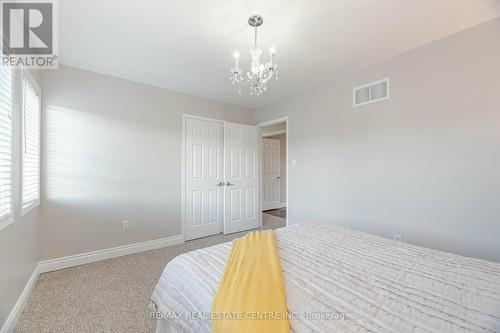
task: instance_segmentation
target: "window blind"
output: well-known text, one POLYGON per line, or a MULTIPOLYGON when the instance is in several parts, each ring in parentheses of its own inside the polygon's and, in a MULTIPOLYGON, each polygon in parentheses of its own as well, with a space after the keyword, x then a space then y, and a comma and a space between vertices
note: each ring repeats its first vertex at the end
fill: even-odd
POLYGON ((0 66, 0 220, 4 220, 12 215, 12 97, 13 81, 12 72, 8 67, 0 66))
POLYGON ((38 89, 27 78, 23 78, 23 98, 22 137, 22 209, 25 210, 39 203, 39 199, 40 155, 40 98, 38 89))

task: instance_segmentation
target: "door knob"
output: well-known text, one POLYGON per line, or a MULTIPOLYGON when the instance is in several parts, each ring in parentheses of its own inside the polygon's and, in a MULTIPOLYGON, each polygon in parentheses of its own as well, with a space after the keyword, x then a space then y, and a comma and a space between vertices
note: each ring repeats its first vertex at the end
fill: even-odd
POLYGON ((219 186, 223 186, 226 184, 224 182, 220 182, 216 185, 219 186))
POLYGON ((228 183, 227 181, 226 186, 233 186, 236 184, 233 184, 229 182, 228 183))
POLYGON ((278 176, 277 179, 280 179, 280 176, 278 176))

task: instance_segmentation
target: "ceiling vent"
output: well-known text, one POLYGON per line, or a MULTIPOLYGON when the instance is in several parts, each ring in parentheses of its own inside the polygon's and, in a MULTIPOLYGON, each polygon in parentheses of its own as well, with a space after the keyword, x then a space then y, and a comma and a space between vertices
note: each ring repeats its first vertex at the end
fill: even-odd
POLYGON ((389 77, 381 80, 377 81, 361 86, 357 87, 353 89, 353 106, 356 107, 369 104, 388 99, 390 98, 390 84, 389 77))

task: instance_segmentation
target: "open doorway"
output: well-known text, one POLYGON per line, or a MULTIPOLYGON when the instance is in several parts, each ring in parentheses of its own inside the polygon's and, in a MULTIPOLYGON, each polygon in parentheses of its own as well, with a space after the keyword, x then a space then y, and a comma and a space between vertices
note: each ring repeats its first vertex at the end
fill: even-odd
POLYGON ((261 145, 261 193, 262 229, 276 229, 287 225, 288 207, 287 203, 288 173, 288 144, 287 117, 266 123, 260 124, 262 138, 261 145))

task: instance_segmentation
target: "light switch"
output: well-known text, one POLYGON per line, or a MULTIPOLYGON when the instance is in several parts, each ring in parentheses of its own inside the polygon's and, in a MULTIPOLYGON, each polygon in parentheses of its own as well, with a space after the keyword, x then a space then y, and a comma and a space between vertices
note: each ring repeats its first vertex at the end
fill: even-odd
POLYGON ((291 165, 292 167, 296 167, 296 160, 291 160, 291 165))

